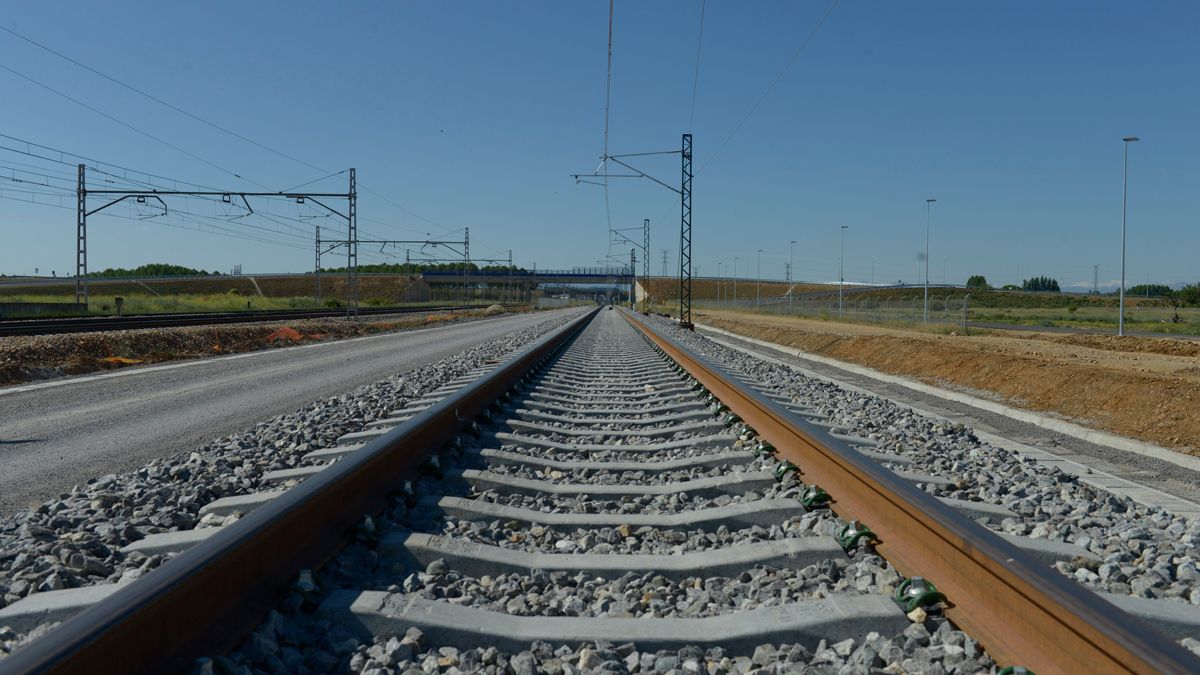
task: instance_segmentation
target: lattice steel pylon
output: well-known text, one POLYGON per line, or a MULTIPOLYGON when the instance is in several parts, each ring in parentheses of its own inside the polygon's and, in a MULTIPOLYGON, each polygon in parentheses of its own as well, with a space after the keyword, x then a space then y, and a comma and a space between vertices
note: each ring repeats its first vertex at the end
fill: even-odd
POLYGON ((681 170, 681 225, 679 291, 679 326, 694 331, 691 312, 692 296, 691 282, 692 278, 692 253, 691 249, 692 233, 692 134, 686 133, 682 135, 681 170))
POLYGON ((86 187, 85 173, 86 169, 85 164, 79 163, 78 168, 77 209, 77 242, 76 283, 75 302, 87 305, 88 301, 87 270, 86 199, 87 192, 86 187))
MULTIPOLYGON (((692 134, 686 132, 682 137, 681 150, 630 153, 615 155, 605 154, 599 166, 590 174, 570 174, 579 183, 587 183, 606 187, 610 178, 641 178, 648 179, 680 195, 681 199, 681 232, 679 288, 680 310, 679 325, 685 329, 695 330, 691 319, 692 235, 692 134), (677 154, 682 155, 682 176, 679 189, 631 165, 622 158, 677 154), (625 174, 608 173, 607 163, 611 161, 633 172, 625 174), (603 182, 592 180, 602 178, 603 182)), ((643 246, 647 258, 649 257, 648 224, 647 219, 644 223, 643 246)), ((612 234, 621 232, 610 228, 610 249, 612 234)), ((664 277, 667 274, 664 249, 664 277)), ((636 246, 636 242, 620 235, 636 246)))
POLYGON ((650 219, 644 219, 643 234, 643 278, 648 278, 650 270, 650 262, 649 258, 650 252, 650 219))
POLYGON ((349 177, 348 207, 347 216, 348 227, 347 246, 347 266, 348 270, 347 283, 347 315, 358 315, 358 255, 356 185, 356 173, 355 168, 349 168, 349 177))
POLYGON ((636 310, 636 289, 637 277, 636 272, 637 266, 636 249, 631 247, 630 252, 630 308, 636 310))

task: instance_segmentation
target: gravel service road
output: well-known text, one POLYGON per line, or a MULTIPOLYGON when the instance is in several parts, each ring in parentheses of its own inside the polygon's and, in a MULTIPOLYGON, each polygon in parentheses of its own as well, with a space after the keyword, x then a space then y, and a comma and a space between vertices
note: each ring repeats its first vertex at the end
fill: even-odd
POLYGON ((281 349, 157 365, 12 387, 0 388, 0 467, 0 514, 50 498, 94 477, 136 469, 151 460, 192 450, 212 438, 239 431, 275 415, 290 412, 309 402, 334 395, 452 355, 481 342, 545 321, 548 312, 505 316, 436 327, 281 349))

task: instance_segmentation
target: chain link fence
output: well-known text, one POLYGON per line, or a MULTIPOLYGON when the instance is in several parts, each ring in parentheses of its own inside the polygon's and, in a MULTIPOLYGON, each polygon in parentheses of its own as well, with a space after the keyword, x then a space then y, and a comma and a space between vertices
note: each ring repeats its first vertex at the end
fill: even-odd
POLYGON ((837 297, 823 294, 817 297, 782 296, 759 299, 744 299, 724 301, 705 300, 695 303, 698 308, 751 310, 765 313, 797 316, 818 319, 832 319, 886 325, 936 324, 966 333, 971 308, 969 294, 929 294, 928 321, 925 321, 924 295, 919 291, 913 295, 892 299, 837 297))

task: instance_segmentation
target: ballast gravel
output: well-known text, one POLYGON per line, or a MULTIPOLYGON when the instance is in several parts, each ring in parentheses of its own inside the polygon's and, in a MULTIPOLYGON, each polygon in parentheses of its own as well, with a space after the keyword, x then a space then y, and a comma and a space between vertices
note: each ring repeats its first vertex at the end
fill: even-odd
POLYGON ((416 593, 425 598, 521 616, 616 617, 659 617, 700 618, 825 597, 833 593, 848 594, 878 593, 894 587, 900 580, 898 573, 879 557, 865 554, 856 558, 831 558, 798 570, 755 566, 734 577, 692 577, 675 582, 655 573, 627 573, 614 579, 555 571, 536 570, 530 574, 506 574, 476 578, 449 571, 444 560, 433 561, 424 572, 412 572, 400 585, 405 593, 416 593))
MULTIPOLYGON (((889 672, 971 673, 996 671, 995 665, 974 642, 936 615, 919 610, 911 616, 916 622, 901 634, 818 644, 811 651, 802 646, 763 644, 751 654, 728 655, 721 649, 688 648, 640 653, 635 646, 600 643, 558 646, 540 642, 519 653, 428 644, 419 630, 346 649, 358 641, 342 627, 318 620, 303 626, 312 633, 281 643, 264 628, 220 666, 229 670, 276 670, 275 659, 372 674, 391 673, 686 673, 863 672, 887 667, 889 672), (314 643, 305 639, 314 633, 329 636, 314 643)), ((830 593, 892 593, 901 576, 885 561, 863 548, 798 570, 752 567, 733 578, 711 577, 670 581, 653 573, 625 574, 613 579, 541 570, 477 577, 461 575, 443 560, 434 560, 423 571, 392 570, 364 543, 349 548, 314 576, 322 588, 376 588, 419 595, 431 600, 523 616, 642 617, 707 617, 820 597, 830 593)), ((713 532, 622 526, 562 532, 526 522, 457 520, 415 505, 423 495, 464 494, 461 483, 427 476, 415 482, 406 498, 396 500, 385 517, 365 528, 374 540, 391 528, 432 532, 505 548, 544 553, 637 554, 672 554, 719 549, 757 541, 835 535, 843 524, 828 510, 820 507, 770 527, 720 528, 713 532)), ((528 497, 467 490, 468 497, 546 512, 679 513, 768 496, 798 499, 805 486, 785 470, 779 483, 763 493, 695 500, 681 495, 606 501, 548 495, 528 497)), ((497 469, 480 460, 469 440, 458 449, 448 448, 438 457, 442 469, 462 467, 497 469)), ((646 477, 640 472, 599 472, 607 484, 636 484, 646 477)), ((626 453, 554 451, 544 455, 559 460, 577 455, 592 460, 626 453)), ((773 471, 780 463, 771 457, 746 463, 758 470, 773 471)), ((681 452, 629 453, 639 460, 680 456, 681 452)), ((752 438, 731 439, 721 451, 753 442, 752 438)), ((556 483, 575 475, 556 472, 556 483)))
POLYGON ((1077 477, 984 442, 967 426, 929 418, 877 396, 847 391, 831 383, 804 376, 791 368, 757 359, 690 332, 675 330, 659 319, 658 324, 698 354, 765 387, 786 395, 795 403, 825 415, 841 430, 879 442, 875 450, 912 459, 909 469, 952 479, 953 485, 924 484, 923 489, 934 495, 1000 505, 1014 512, 1016 517, 984 524, 1000 532, 1075 544, 1100 557, 1098 561, 1079 558, 1054 565, 1064 574, 1095 590, 1147 598, 1160 598, 1200 606, 1200 520, 1190 522, 1185 518, 1082 483, 1077 477))
MULTIPOLYGON (((169 556, 122 552, 120 547, 154 534, 227 524, 239 517, 199 516, 200 507, 217 499, 271 488, 262 481, 265 472, 302 466, 305 453, 335 445, 339 436, 364 429, 365 425, 467 373, 508 354, 574 317, 555 317, 533 327, 482 343, 460 354, 360 388, 343 395, 311 403, 294 413, 275 417, 241 433, 217 439, 191 453, 155 461, 132 473, 104 475, 33 508, 15 512, 0 520, 0 608, 35 593, 134 580, 163 563, 169 556)), ((0 658, 44 631, 44 627, 21 637, 0 625, 0 658)))
POLYGON ((533 510, 543 513, 644 514, 675 514, 775 498, 797 497, 801 492, 804 486, 783 486, 776 484, 761 492, 752 490, 736 494, 725 494, 710 498, 678 493, 663 495, 641 495, 610 499, 594 498, 587 495, 550 497, 544 494, 534 495, 504 493, 491 490, 475 493, 474 498, 480 501, 533 510))
POLYGON ((752 463, 735 463, 709 467, 695 467, 659 472, 650 472, 642 470, 628 471, 620 471, 576 469, 566 471, 521 464, 496 464, 487 466, 489 471, 517 478, 558 483, 601 485, 607 486, 624 484, 661 485, 723 476, 735 471, 746 471, 751 469, 752 463))

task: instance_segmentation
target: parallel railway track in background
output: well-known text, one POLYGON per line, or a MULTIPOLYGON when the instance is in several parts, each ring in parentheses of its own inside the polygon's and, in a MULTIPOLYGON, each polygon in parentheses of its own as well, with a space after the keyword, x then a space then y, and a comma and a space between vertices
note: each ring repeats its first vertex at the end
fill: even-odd
POLYGON ((1025 665, 1040 673, 1117 672, 1196 672, 1200 661, 1155 629, 1054 570, 1047 561, 1076 554, 992 531, 974 519, 1004 513, 997 505, 935 498, 918 486, 947 479, 925 474, 895 455, 833 423, 828 416, 700 355, 663 323, 622 311, 590 311, 508 358, 455 381, 311 455, 304 466, 266 475, 267 490, 209 502, 202 513, 246 515, 222 527, 148 537, 130 546, 175 555, 169 563, 124 586, 0 662, 0 672, 139 672, 187 671, 198 656, 226 653, 257 631, 267 612, 316 591, 315 579, 338 587, 307 610, 359 642, 393 638, 386 650, 408 654, 417 646, 492 647, 517 653, 539 640, 563 646, 585 671, 615 657, 626 670, 654 671, 660 650, 678 650, 681 662, 756 658, 763 643, 799 645, 812 652, 851 640, 908 636, 915 622, 950 620, 1000 665, 1025 665), (743 608, 749 580, 764 575, 774 580, 753 593, 756 607, 743 608), (545 600, 567 578, 576 592, 545 600))
MULTIPOLYGON (((12 319, 0 321, 0 336, 60 334, 67 333, 206 325, 346 317, 348 312, 344 309, 249 310, 240 312, 149 314, 116 317, 90 317, 51 319, 12 319)), ((357 310, 358 315, 363 316, 427 312, 460 311, 482 307, 460 305, 437 306, 364 307, 357 310)))

